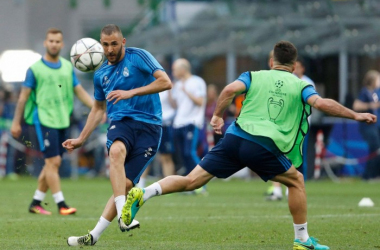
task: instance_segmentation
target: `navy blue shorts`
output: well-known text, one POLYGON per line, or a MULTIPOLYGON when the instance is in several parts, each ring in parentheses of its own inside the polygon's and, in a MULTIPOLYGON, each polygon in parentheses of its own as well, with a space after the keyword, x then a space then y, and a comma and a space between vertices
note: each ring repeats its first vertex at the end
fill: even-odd
POLYGON ((259 175, 264 181, 270 180, 276 176, 285 172, 292 166, 291 162, 279 151, 275 154, 269 151, 259 144, 242 138, 229 133, 227 133, 207 155, 203 158, 199 164, 201 167, 209 173, 219 178, 227 178, 245 167, 249 167, 253 171, 259 175))
POLYGON ((159 148, 159 152, 162 154, 172 154, 174 151, 174 145, 173 134, 173 130, 172 126, 168 125, 170 126, 162 126, 162 136, 161 143, 159 148))
POLYGON ((68 137, 68 129, 57 129, 51 128, 44 126, 41 124, 35 124, 35 128, 38 141, 40 149, 43 154, 45 159, 57 156, 62 156, 62 155, 65 151, 65 150, 62 145, 62 144, 68 137))
POLYGON ((125 118, 120 121, 112 121, 108 129, 107 138, 107 149, 109 150, 114 141, 120 141, 124 143, 127 151, 127 155, 124 166, 125 168, 126 177, 132 181, 134 185, 138 183, 142 174, 154 158, 161 142, 162 126, 151 124, 133 120, 129 118, 125 118))

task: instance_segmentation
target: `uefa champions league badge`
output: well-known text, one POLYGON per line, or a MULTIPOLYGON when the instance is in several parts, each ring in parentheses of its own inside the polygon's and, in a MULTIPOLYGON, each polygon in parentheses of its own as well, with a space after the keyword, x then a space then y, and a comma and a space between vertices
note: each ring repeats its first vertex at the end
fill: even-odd
POLYGON ((128 77, 129 75, 129 71, 127 67, 125 67, 123 71, 123 75, 124 77, 128 77))

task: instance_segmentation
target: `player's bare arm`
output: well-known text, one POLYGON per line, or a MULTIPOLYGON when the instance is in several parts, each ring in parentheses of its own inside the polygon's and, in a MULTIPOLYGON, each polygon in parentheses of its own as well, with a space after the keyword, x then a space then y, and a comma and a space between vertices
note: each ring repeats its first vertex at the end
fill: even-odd
POLYGON ((216 107, 212 118, 210 122, 210 124, 213 128, 215 132, 215 133, 220 134, 223 132, 221 130, 224 124, 223 118, 222 118, 226 108, 230 105, 232 101, 235 96, 240 94, 246 90, 246 88, 245 84, 240 81, 234 81, 234 82, 226 86, 221 93, 217 101, 216 107))
POLYGON ((158 93, 172 88, 172 84, 170 79, 168 75, 163 71, 162 70, 158 70, 152 75, 157 79, 150 84, 149 85, 134 89, 126 91, 120 90, 116 90, 109 93, 107 97, 107 101, 112 102, 110 101, 114 101, 113 104, 116 104, 118 101, 131 98, 135 96, 147 95, 149 94, 158 93))
POLYGON ((19 98, 17 104, 13 120, 11 127, 11 133, 13 137, 18 138, 21 134, 22 131, 21 126, 21 122, 22 116, 24 112, 26 101, 27 101, 29 97, 31 92, 31 88, 23 87, 22 86, 19 98))
POLYGON ((337 102, 331 99, 322 98, 318 95, 314 95, 309 98, 307 102, 308 102, 308 104, 317 109, 324 112, 329 115, 337 117, 347 118, 358 121, 363 122, 365 122, 369 124, 375 123, 377 121, 377 117, 375 115, 368 113, 358 113, 343 106, 337 102))
POLYGON ((84 128, 78 138, 74 139, 69 139, 62 143, 63 147, 70 152, 77 148, 81 147, 83 144, 102 120, 104 114, 106 110, 106 102, 104 101, 97 101, 95 100, 92 108, 89 115, 88 116, 86 124, 84 128))
POLYGON ((94 102, 90 95, 87 92, 80 84, 74 88, 74 92, 75 94, 81 102, 89 108, 92 108, 94 102))

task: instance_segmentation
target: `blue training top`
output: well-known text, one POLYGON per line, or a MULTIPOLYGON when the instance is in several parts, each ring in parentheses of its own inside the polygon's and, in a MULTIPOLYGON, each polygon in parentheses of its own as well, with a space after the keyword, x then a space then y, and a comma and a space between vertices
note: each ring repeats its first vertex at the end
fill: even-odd
MULTIPOLYGON (((148 52, 142 49, 129 47, 125 49, 125 56, 121 61, 113 65, 108 65, 107 59, 100 68, 94 73, 94 90, 95 88, 94 98, 98 101, 105 101, 108 94, 115 90, 130 90, 148 85, 155 80, 154 73, 158 70, 164 70, 154 57, 148 52)), ((113 105, 114 100, 110 102, 107 101, 107 109, 108 117, 112 120, 121 120, 127 117, 135 120, 157 125, 161 125, 162 121, 162 114, 160 98, 158 93, 139 96, 124 100, 122 100, 113 105)))
MULTIPOLYGON (((237 125, 235 121, 227 128, 226 134, 230 133, 231 134, 235 135, 242 138, 256 143, 264 147, 265 148, 269 151, 275 154, 279 151, 278 150, 277 148, 272 148, 276 145, 273 143, 268 142, 268 138, 257 136, 252 135, 246 132, 237 125)), ((246 94, 250 87, 251 83, 251 77, 250 72, 244 72, 239 76, 237 80, 240 81, 245 84, 246 87, 246 91, 242 92, 246 94)), ((309 86, 303 89, 302 94, 302 98, 305 103, 306 103, 309 98, 314 95, 318 95, 318 94, 315 89, 312 85, 309 86)))
MULTIPOLYGON (((23 84, 24 87, 29 87, 27 88, 35 89, 36 85, 36 80, 32 70, 29 68, 27 71, 25 80, 23 84)), ((47 61, 42 57, 41 59, 44 64, 53 69, 58 69, 61 67, 61 63, 60 59, 58 62, 51 62, 47 61)), ((73 87, 75 87, 80 84, 80 83, 73 70, 73 87)))

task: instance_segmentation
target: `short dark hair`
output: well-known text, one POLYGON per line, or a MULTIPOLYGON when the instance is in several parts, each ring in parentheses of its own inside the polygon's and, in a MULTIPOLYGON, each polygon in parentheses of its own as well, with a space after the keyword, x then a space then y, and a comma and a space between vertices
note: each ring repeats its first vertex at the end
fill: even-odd
POLYGON ((101 34, 110 35, 115 32, 118 33, 120 33, 122 35, 121 29, 116 25, 114 24, 109 24, 105 26, 104 26, 101 31, 101 34))
POLYGON ((297 58, 297 50, 295 46, 291 43, 287 41, 280 41, 274 45, 274 53, 273 57, 275 61, 283 65, 291 65, 295 63, 297 58))
POLYGON ((46 33, 46 38, 48 35, 49 34, 61 34, 63 35, 62 31, 60 29, 56 28, 49 28, 46 33))

